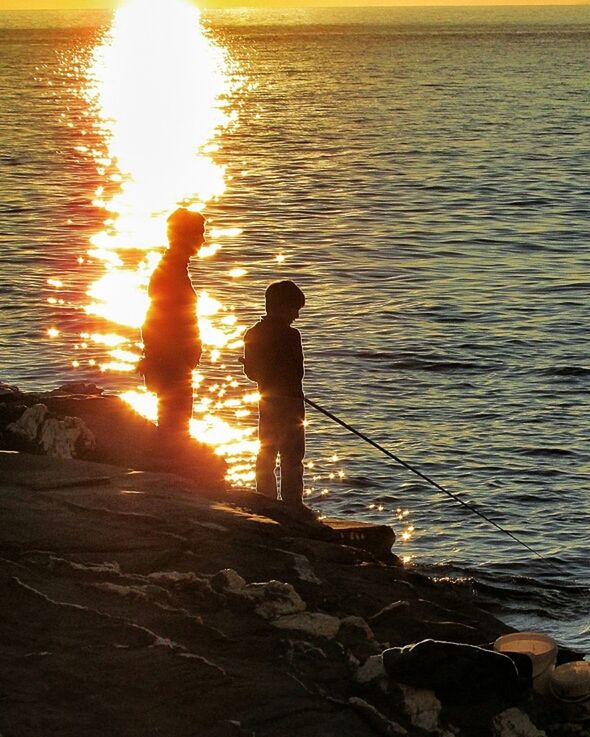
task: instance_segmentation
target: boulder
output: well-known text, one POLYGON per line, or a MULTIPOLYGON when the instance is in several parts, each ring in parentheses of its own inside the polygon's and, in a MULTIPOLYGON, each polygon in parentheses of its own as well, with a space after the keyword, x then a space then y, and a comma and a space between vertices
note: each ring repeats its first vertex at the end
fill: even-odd
POLYGON ((546 732, 538 729, 532 722, 527 714, 516 708, 510 708, 497 715, 493 720, 493 737, 547 737, 546 732))
POLYGON ((280 629, 297 631, 315 637, 320 637, 331 639, 335 637, 340 627, 340 620, 336 617, 322 613, 300 612, 301 613, 283 616, 273 621, 272 625, 280 629))

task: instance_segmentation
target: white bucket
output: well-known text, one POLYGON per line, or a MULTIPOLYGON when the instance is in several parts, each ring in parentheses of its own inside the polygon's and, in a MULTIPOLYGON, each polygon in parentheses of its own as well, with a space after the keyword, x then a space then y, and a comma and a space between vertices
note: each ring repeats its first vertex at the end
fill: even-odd
POLYGON ((494 642, 494 649, 501 653, 519 653, 528 655, 532 662, 533 689, 539 693, 547 693, 549 689, 549 681, 556 661, 558 646, 555 640, 549 636, 544 634, 531 632, 520 632, 501 636, 494 642))
POLYGON ((584 721, 590 719, 590 662, 584 661, 577 661, 565 664, 556 668, 551 675, 550 682, 550 693, 561 702, 563 707, 571 721, 584 721))

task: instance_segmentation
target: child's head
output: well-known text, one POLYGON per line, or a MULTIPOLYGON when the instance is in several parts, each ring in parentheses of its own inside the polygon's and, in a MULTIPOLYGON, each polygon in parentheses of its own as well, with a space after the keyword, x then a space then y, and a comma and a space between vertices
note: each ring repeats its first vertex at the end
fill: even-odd
POLYGON ((282 318, 291 323, 299 316, 299 311, 305 304, 305 296, 301 289, 293 282, 288 280, 271 283, 265 292, 266 310, 267 314, 273 316, 282 318))

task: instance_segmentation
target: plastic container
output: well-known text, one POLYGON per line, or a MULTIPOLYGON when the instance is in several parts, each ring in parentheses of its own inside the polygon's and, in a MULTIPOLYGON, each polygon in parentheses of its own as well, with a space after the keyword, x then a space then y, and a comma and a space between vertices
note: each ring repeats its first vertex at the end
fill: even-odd
POLYGON ((584 661, 577 661, 558 666, 551 675, 549 687, 552 695, 561 702, 568 718, 572 721, 584 721, 590 719, 590 662, 584 661))
POLYGON ((555 640, 549 636, 541 633, 526 632, 513 633, 499 637, 494 644, 494 649, 501 653, 519 653, 528 655, 532 662, 533 689, 539 693, 547 693, 549 689, 549 683, 551 675, 555 667, 558 646, 555 640))

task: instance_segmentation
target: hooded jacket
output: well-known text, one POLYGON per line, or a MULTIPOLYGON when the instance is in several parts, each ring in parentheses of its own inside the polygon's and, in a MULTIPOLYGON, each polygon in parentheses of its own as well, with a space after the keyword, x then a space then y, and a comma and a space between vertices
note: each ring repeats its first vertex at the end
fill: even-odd
POLYGON ((267 314, 260 321, 247 331, 244 337, 244 371, 247 377, 256 382, 263 397, 303 397, 302 381, 304 376, 304 359, 300 332, 282 320, 267 314))

